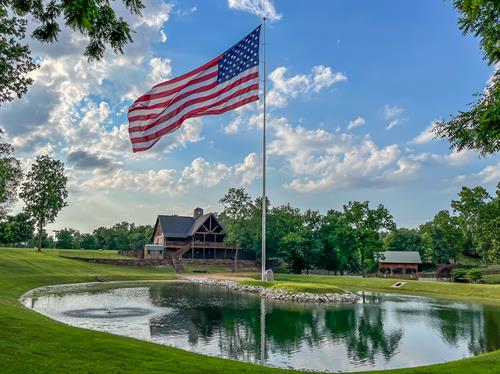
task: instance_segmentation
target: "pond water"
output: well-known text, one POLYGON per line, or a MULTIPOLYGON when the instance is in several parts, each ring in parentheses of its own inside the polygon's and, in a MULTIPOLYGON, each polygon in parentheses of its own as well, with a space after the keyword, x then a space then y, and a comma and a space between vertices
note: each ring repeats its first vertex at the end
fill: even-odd
POLYGON ((114 285, 103 287, 96 286, 56 288, 27 295, 22 299, 25 305, 56 320, 75 326, 137 338, 204 354, 264 364, 277 367, 329 371, 349 371, 383 369, 426 365, 463 358, 500 348, 500 307, 493 305, 450 301, 425 297, 362 292, 359 303, 347 305, 304 304, 264 300, 255 295, 210 286, 179 282, 170 282, 121 286, 114 285))

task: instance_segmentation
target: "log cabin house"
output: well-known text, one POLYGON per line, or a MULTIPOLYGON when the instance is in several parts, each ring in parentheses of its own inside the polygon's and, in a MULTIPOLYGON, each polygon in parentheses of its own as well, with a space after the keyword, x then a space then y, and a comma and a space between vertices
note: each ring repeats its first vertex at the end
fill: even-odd
POLYGON ((199 259, 208 260, 213 259, 230 260, 234 259, 236 250, 233 246, 227 245, 224 242, 226 231, 223 225, 213 213, 204 214, 203 209, 195 207, 193 216, 163 215, 157 216, 151 239, 153 245, 145 248, 144 253, 144 258, 175 259, 183 258, 188 259, 199 259), (153 247, 160 248, 163 246, 163 251, 154 249, 153 247))

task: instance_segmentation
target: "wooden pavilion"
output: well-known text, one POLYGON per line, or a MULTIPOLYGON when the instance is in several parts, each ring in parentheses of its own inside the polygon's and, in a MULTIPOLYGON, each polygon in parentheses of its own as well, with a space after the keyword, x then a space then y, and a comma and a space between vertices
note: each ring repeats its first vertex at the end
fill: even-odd
POLYGON ((416 276, 418 273, 418 265, 422 263, 420 255, 417 251, 387 251, 383 252, 379 260, 379 267, 378 265, 379 275, 381 271, 384 275, 388 271, 390 271, 390 276, 397 275, 412 275, 416 276))

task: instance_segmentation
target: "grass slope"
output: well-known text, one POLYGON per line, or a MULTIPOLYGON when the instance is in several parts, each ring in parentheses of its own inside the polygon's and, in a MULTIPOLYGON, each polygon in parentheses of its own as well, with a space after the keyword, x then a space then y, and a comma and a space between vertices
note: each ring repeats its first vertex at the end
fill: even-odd
POLYGON ((275 280, 282 282, 300 284, 305 283, 329 286, 350 290, 366 290, 409 293, 461 299, 475 299, 492 303, 500 303, 500 285, 437 282, 421 281, 408 281, 404 280, 405 284, 398 289, 390 287, 399 281, 394 279, 370 278, 340 276, 306 275, 275 274, 275 280))
POLYGON ((291 293, 299 293, 304 292, 316 294, 331 293, 344 293, 344 290, 338 287, 325 284, 314 283, 298 282, 288 282, 284 281, 274 282, 265 282, 258 280, 245 280, 240 282, 241 284, 259 286, 267 288, 277 289, 281 289, 287 291, 291 293))
MULTIPOLYGON (((17 298, 30 289, 44 285, 90 281, 92 275, 115 280, 173 279, 175 276, 169 268, 152 268, 122 267, 94 264, 59 258, 49 253, 37 253, 31 250, 16 250, 0 249, 0 373, 208 373, 292 373, 292 371, 267 368, 250 364, 204 356, 133 339, 66 326, 25 308, 18 302, 17 298)), ((500 363, 500 350, 492 353, 479 356, 474 358, 421 368, 397 370, 390 373, 487 373, 494 373, 500 363)))

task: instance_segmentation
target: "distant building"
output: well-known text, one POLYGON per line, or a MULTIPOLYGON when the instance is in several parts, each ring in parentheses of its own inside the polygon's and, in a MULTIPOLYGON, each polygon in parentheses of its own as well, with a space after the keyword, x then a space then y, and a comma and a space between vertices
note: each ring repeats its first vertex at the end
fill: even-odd
POLYGON ((163 247, 163 251, 145 250, 143 258, 171 258, 176 259, 181 257, 191 259, 234 259, 236 249, 233 246, 225 245, 224 240, 226 234, 226 230, 215 214, 211 213, 205 214, 201 208, 195 208, 192 216, 164 215, 157 216, 151 239, 154 245, 158 245, 163 247))
POLYGON ((382 253, 379 262, 379 272, 384 272, 390 271, 390 275, 410 275, 414 273, 415 277, 418 272, 418 265, 422 263, 420 255, 417 251, 387 251, 382 253))

